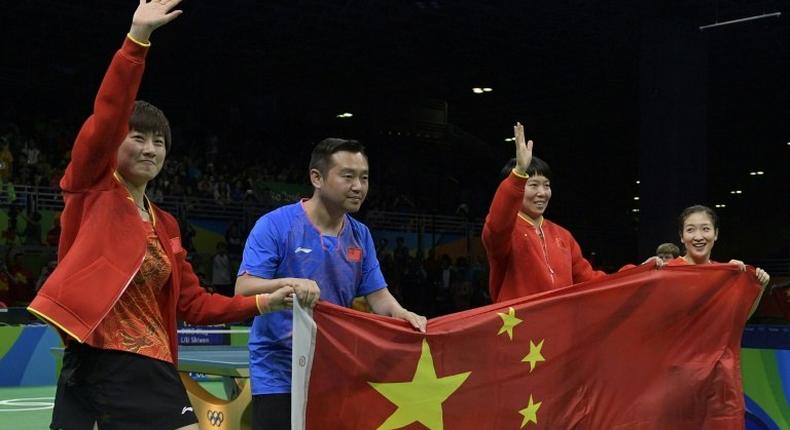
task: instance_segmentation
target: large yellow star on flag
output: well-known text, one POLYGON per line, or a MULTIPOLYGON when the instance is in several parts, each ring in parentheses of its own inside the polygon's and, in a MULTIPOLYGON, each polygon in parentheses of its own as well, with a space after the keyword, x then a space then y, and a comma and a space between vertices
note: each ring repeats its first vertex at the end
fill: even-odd
POLYGON ((530 374, 534 369, 537 362, 541 362, 546 361, 541 352, 544 341, 543 339, 535 346, 534 342, 530 341, 530 350, 528 354, 522 360, 522 362, 528 362, 530 365, 530 374))
POLYGON ((532 395, 530 395, 529 402, 527 407, 518 412, 524 417, 521 424, 520 428, 524 428, 528 423, 532 422, 537 424, 537 412, 540 407, 542 402, 534 403, 532 395))
POLYGON ((443 377, 437 377, 430 349, 427 340, 423 339, 422 350, 415 373, 411 381, 407 382, 383 383, 368 382, 372 387, 391 402, 397 406, 396 411, 391 415, 379 426, 377 430, 388 430, 401 428, 418 421, 430 430, 443 430, 443 414, 442 403, 462 385, 472 372, 466 372, 443 377))
POLYGON ((523 321, 515 316, 515 311, 513 307, 509 307, 508 313, 497 313, 503 321, 503 325, 502 326, 497 334, 498 335, 506 332, 511 340, 513 339, 513 328, 519 324, 523 322, 523 321))

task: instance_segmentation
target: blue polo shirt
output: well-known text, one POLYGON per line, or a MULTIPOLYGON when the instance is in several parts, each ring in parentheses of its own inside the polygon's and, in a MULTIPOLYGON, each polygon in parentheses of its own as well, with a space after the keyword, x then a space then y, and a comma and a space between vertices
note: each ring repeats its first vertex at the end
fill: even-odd
MULTIPOLYGON (((375 253, 375 246, 368 228, 347 214, 338 237, 321 235, 308 218, 300 201, 277 209, 266 214, 257 221, 246 242, 239 275, 246 273, 260 278, 273 279, 290 277, 311 279, 316 281, 321 291, 321 299, 339 305, 350 307, 354 297, 366 295, 387 287, 375 253)), ((249 339, 250 363, 250 375, 253 395, 264 394, 289 393, 291 388, 292 332, 292 311, 281 311, 255 317, 249 339)))

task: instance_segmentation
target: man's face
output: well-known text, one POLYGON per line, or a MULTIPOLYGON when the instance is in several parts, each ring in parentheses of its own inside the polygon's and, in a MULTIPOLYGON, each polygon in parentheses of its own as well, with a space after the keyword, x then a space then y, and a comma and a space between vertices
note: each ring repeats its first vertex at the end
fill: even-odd
POLYGON ((326 202, 342 209, 346 212, 354 213, 359 210, 366 197, 369 185, 368 181, 369 169, 367 158, 361 153, 357 152, 340 151, 333 154, 326 175, 322 175, 316 170, 312 171, 314 185, 319 190, 322 197, 326 202))
POLYGON ((161 170, 166 156, 165 139, 160 133, 142 132, 131 129, 118 150, 117 156, 119 173, 128 181, 135 185, 142 185, 156 177, 161 170))
POLYGON ((525 184, 525 188, 522 203, 522 210, 529 216, 534 219, 542 216, 546 209, 552 194, 550 184, 550 180, 544 176, 540 175, 535 175, 528 178, 525 184))
POLYGON ((662 260, 665 262, 669 262, 669 261, 674 259, 674 257, 672 253, 659 253, 657 256, 662 260))

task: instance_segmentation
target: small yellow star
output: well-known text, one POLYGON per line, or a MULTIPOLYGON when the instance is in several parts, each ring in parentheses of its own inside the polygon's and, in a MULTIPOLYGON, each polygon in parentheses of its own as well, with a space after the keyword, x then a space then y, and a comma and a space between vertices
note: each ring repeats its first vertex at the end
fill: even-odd
POLYGON ((530 341, 530 350, 529 354, 522 359, 522 362, 529 362, 530 366, 530 374, 534 369, 537 362, 541 362, 546 361, 541 352, 544 341, 543 339, 535 346, 534 342, 530 341))
POLYGON ((466 372, 437 378, 429 345, 425 339, 422 343, 422 350, 412 381, 388 383, 380 383, 368 382, 372 387, 391 402, 398 407, 376 430, 389 430, 402 428, 418 421, 430 430, 443 430, 443 402, 455 392, 465 381, 472 372, 466 372))
POLYGON ((509 307, 508 313, 498 313, 502 320, 503 320, 503 324, 499 331, 497 335, 507 332, 507 333, 511 341, 513 338, 513 328, 517 325, 523 322, 521 319, 515 317, 515 311, 513 307, 509 307))
POLYGON ((532 422, 537 424, 537 412, 540 407, 542 402, 534 403, 532 395, 530 395, 529 402, 527 407, 518 412, 524 417, 521 424, 520 428, 524 428, 528 423, 532 422))

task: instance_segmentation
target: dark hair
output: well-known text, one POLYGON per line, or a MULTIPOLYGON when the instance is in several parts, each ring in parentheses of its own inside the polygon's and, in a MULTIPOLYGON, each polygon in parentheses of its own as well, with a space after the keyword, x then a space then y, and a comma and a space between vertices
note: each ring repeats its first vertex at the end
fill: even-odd
MULTIPOLYGON (((533 156, 526 172, 529 176, 533 176, 540 175, 552 180, 553 173, 549 165, 541 159, 535 156, 533 156)), ((516 158, 512 158, 503 168, 500 173, 500 177, 503 179, 508 176, 517 163, 516 158)))
POLYGON ((679 233, 682 234, 685 221, 689 216, 695 213, 701 212, 707 214, 711 220, 713 225, 714 229, 718 229, 719 224, 719 220, 718 216, 713 209, 703 205, 695 205, 688 207, 682 211, 679 217, 679 233))
POLYGON ((680 248, 673 243, 662 243, 657 247, 656 252, 657 255, 665 253, 671 254, 675 258, 680 255, 680 248))
POLYGON ((331 166, 331 156, 337 152, 344 151, 354 153, 360 153, 367 157, 365 147, 359 141, 337 138, 326 138, 319 142, 312 151, 309 166, 309 170, 315 169, 319 171, 322 175, 326 175, 331 166))
POLYGON ((144 133, 156 133, 161 134, 164 138, 166 151, 169 152, 171 145, 171 131, 168 119, 160 109, 149 103, 138 99, 134 104, 133 110, 129 119, 129 129, 144 133))

